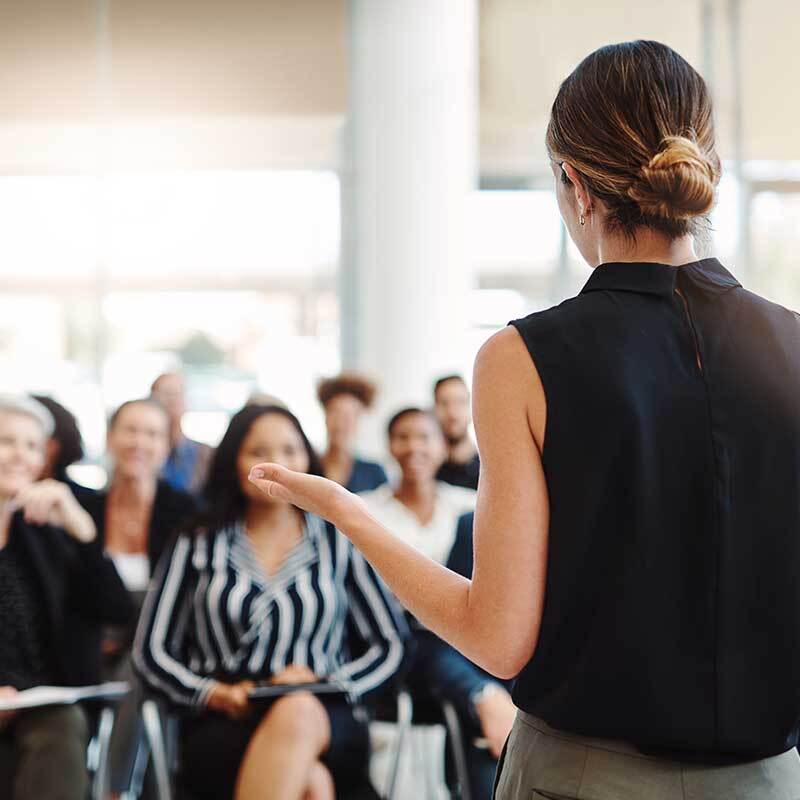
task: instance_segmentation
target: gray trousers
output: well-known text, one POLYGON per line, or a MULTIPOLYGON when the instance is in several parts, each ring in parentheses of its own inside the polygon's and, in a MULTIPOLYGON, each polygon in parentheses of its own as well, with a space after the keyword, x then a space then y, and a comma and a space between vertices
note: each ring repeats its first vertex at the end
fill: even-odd
POLYGON ((795 748, 779 756, 746 763, 720 766, 677 762, 643 754, 634 747, 621 742, 583 737, 555 730, 531 715, 520 711, 509 738, 497 774, 494 798, 500 800, 800 800, 800 758, 795 748))
POLYGON ((75 705, 36 708, 20 712, 3 731, 3 736, 10 736, 14 744, 15 770, 13 800, 85 800, 89 784, 86 766, 86 750, 88 742, 88 725, 82 709, 75 705))

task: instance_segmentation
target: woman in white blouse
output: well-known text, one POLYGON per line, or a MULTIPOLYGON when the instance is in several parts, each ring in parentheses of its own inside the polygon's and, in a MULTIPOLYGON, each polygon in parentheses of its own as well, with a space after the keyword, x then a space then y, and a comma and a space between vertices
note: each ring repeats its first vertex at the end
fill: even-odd
MULTIPOLYGON (((401 478, 395 486, 385 486, 361 495, 371 515, 405 542, 439 563, 458 571, 456 559, 452 559, 460 517, 474 510, 477 491, 436 480, 436 475, 447 454, 445 438, 438 422, 431 412, 417 408, 406 408, 394 415, 388 426, 389 449, 401 470, 401 478)), ((415 695, 431 694, 451 702, 458 713, 470 743, 477 739, 485 739, 486 747, 472 747, 468 760, 470 779, 470 795, 476 800, 489 800, 498 757, 515 719, 515 707, 505 686, 492 678, 411 617, 410 621, 415 633, 415 661, 406 680, 415 695)), ((459 529, 471 536, 471 525, 462 524, 459 529)), ((459 549, 471 549, 471 541, 459 542, 459 549)))

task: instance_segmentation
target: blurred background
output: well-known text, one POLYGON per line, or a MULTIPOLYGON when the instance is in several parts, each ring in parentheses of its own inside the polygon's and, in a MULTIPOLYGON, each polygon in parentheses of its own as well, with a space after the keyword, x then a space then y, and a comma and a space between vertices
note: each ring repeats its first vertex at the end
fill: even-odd
POLYGON ((800 244, 800 114, 796 84, 796 44, 800 39, 800 11, 793 0, 689 0, 587 3, 568 0, 89 0, 6 0, 0 7, 0 364, 3 390, 49 393, 76 412, 92 462, 103 451, 105 412, 124 400, 146 394, 155 375, 182 366, 190 395, 185 434, 214 446, 230 416, 256 390, 276 395, 291 405, 318 444, 324 439, 323 417, 313 393, 317 379, 351 366, 372 375, 382 387, 380 412, 365 430, 362 450, 380 453, 385 412, 404 403, 430 403, 431 382, 439 374, 469 371, 479 344, 509 320, 560 301, 578 290, 589 274, 561 228, 543 143, 547 112, 560 82, 585 54, 604 43, 650 37, 676 47, 708 79, 715 95, 720 149, 726 169, 705 251, 717 254, 745 285, 790 307, 800 307, 800 277, 794 256, 800 244))

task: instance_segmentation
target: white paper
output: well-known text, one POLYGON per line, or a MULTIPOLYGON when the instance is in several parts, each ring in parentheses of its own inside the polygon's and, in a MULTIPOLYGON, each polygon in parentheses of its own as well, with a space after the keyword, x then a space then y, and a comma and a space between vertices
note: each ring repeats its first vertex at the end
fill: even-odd
POLYGON ((43 706, 71 704, 84 700, 95 699, 112 699, 122 697, 130 691, 130 685, 126 682, 109 682, 100 685, 75 687, 41 686, 22 691, 7 697, 0 697, 0 711, 10 711, 43 706))

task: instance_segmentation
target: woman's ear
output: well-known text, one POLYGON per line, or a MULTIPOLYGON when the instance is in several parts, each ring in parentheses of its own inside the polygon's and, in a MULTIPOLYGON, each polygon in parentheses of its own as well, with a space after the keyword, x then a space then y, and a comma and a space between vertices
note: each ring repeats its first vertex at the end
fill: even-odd
POLYGON ((574 189, 578 206, 578 213, 583 216, 588 215, 592 209, 591 198, 580 174, 572 165, 565 161, 562 165, 562 167, 574 189))

